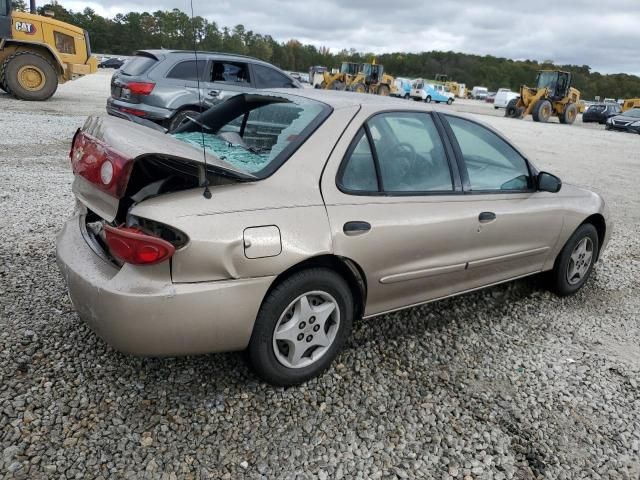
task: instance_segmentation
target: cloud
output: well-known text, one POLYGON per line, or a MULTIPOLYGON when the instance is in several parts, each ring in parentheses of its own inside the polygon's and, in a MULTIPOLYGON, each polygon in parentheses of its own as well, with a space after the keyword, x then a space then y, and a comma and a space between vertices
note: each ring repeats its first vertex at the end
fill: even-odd
MULTIPOLYGON (((466 0, 430 2, 415 0, 325 0, 321 1, 301 0, 194 0, 195 13, 226 27, 242 24, 249 30, 270 35, 281 41, 295 38, 305 43, 330 47, 334 52, 344 48, 377 53, 446 50, 519 59, 553 60, 562 64, 590 65, 594 70, 606 73, 622 72, 640 74, 637 52, 640 36, 637 20, 640 16, 640 2, 636 0, 619 0, 612 4, 597 0, 575 0, 569 4, 550 0, 527 1, 517 0, 466 0)), ((62 1, 63 6, 77 11, 89 6, 101 14, 109 16, 130 11, 151 11, 176 8, 189 12, 189 0, 156 0, 142 3, 120 0, 62 1)))

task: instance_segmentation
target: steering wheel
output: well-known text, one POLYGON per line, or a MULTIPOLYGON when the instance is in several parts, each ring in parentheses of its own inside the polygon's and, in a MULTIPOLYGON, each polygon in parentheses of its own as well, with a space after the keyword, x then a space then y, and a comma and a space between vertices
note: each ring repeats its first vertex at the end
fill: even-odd
POLYGON ((396 170, 399 174, 400 178, 404 178, 408 173, 409 175, 415 162, 417 155, 415 148, 410 143, 404 142, 400 142, 391 147, 388 154, 391 158, 393 163, 397 170, 396 170))

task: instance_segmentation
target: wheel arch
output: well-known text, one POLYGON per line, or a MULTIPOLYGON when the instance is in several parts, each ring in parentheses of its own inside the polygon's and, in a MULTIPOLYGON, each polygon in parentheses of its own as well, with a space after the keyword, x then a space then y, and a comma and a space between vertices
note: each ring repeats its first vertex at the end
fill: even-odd
POLYGON ((21 40, 6 40, 4 47, 6 54, 1 57, 3 61, 10 56, 17 52, 24 51, 31 51, 44 57, 51 62, 59 75, 64 75, 64 65, 59 56, 48 45, 39 43, 33 43, 21 40))
POLYGON ((272 283, 266 293, 265 298, 269 295, 272 290, 289 277, 298 272, 311 268, 327 268, 336 272, 347 282, 353 296, 355 309, 354 314, 355 318, 360 318, 364 313, 367 295, 367 289, 366 278, 362 269, 357 263, 349 258, 330 254, 327 254, 309 258, 290 267, 278 275, 272 283))
POLYGON ((602 248, 603 243, 606 237, 606 233, 607 229, 606 222, 604 218, 600 213, 596 213, 591 215, 584 220, 578 227, 585 224, 592 224, 596 229, 598 236, 598 251, 596 255, 596 262, 599 258, 600 252, 602 248))

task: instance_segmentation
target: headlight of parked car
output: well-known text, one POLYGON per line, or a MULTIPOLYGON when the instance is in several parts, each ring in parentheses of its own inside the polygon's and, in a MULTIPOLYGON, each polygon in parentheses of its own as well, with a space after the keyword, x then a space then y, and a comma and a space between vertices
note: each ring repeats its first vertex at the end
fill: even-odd
POLYGON ((635 127, 640 127, 640 121, 635 121, 637 122, 633 122, 630 126, 635 127))

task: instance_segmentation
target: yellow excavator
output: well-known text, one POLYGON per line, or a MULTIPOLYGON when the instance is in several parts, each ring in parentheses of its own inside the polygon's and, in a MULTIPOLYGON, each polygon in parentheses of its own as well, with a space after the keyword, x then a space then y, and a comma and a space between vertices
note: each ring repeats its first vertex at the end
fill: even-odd
POLYGON ((97 71, 97 59, 92 57, 88 33, 81 28, 45 16, 37 15, 35 0, 30 1, 30 13, 13 11, 11 0, 0 0, 0 88, 19 99, 34 101, 47 100, 55 93, 59 84, 97 71))
POLYGON ((505 112, 505 117, 522 118, 531 113, 534 122, 547 122, 551 116, 557 116, 562 124, 573 124, 580 109, 580 91, 572 87, 572 73, 558 70, 540 70, 537 76, 536 87, 529 87, 522 85, 520 89, 520 97, 510 101, 505 112))
POLYGON ((384 73, 384 65, 376 64, 375 60, 371 63, 363 63, 359 72, 353 79, 349 89, 359 93, 370 93, 384 96, 388 96, 397 90, 394 77, 384 73))
POLYGON ((339 72, 333 74, 327 71, 323 72, 323 80, 320 85, 320 88, 334 90, 345 90, 350 87, 353 80, 357 75, 360 69, 360 65, 357 63, 347 62, 343 62, 339 72))

